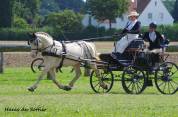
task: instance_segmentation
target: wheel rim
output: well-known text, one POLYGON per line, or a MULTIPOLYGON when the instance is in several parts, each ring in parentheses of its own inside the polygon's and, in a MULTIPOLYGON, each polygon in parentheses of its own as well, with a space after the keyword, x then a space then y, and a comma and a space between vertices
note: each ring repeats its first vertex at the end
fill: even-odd
POLYGON ((90 78, 90 82, 91 88, 92 88, 94 92, 99 93, 106 93, 110 91, 113 85, 113 81, 114 81, 112 72, 105 72, 100 70, 101 81, 98 79, 95 71, 92 71, 90 78), (102 82, 103 82, 107 85, 107 89, 102 88, 100 84, 102 82))
POLYGON ((169 62, 165 62, 167 63, 162 63, 164 64, 160 65, 159 69, 156 73, 155 79, 155 83, 158 90, 163 94, 173 94, 177 92, 178 88, 178 78, 177 73, 178 75, 177 66, 173 63, 169 62))
POLYGON ((31 64, 31 70, 35 73, 39 71, 41 71, 44 66, 43 67, 44 59, 42 58, 38 58, 34 60, 33 60, 31 64))
POLYGON ((145 87, 146 82, 144 74, 144 72, 138 69, 136 69, 132 67, 129 67, 125 69, 123 73, 122 80, 122 84, 123 88, 127 93, 132 94, 138 94, 142 92, 145 88, 146 86, 145 87))

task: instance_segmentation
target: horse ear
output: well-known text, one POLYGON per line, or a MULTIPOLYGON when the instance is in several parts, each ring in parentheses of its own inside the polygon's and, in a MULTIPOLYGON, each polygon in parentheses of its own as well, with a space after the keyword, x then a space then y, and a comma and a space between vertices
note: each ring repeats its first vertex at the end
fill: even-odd
POLYGON ((36 37, 35 33, 28 33, 28 35, 31 39, 35 39, 36 37))

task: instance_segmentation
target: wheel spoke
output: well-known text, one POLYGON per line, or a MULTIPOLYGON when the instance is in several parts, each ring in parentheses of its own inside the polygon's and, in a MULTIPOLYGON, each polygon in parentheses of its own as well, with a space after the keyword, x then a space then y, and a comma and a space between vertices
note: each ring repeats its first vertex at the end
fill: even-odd
POLYGON ((109 85, 111 84, 111 82, 107 81, 104 82, 109 85))
POLYGON ((158 85, 159 87, 163 85, 165 82, 163 82, 158 85))
POLYGON ((136 94, 140 91, 139 90, 137 86, 137 83, 135 83, 135 92, 136 94))
POLYGON ((171 81, 178 86, 178 83, 173 80, 171 81))
POLYGON ((176 90, 176 89, 170 81, 170 84, 174 91, 176 90))
POLYGON ((95 80, 91 82, 96 82, 100 80, 95 80))
POLYGON ((163 93, 165 91, 166 85, 167 84, 166 82, 164 86, 163 93))
POLYGON ((93 87, 96 88, 99 84, 100 82, 99 82, 93 87))
POLYGON ((142 82, 141 83, 139 79, 138 83, 142 86, 143 83, 142 82))
POLYGON ((171 71, 172 75, 171 73, 170 77, 174 75, 177 71, 176 71, 172 73, 171 71))
POLYGON ((168 91, 170 95, 170 85, 168 81, 168 91))
POLYGON ((132 91, 134 91, 135 87, 135 86, 134 82, 132 86, 132 91))
POLYGON ((141 86, 140 88, 139 83, 137 83, 137 86, 140 90, 141 88, 141 86))
POLYGON ((133 83, 132 80, 128 86, 128 90, 130 87, 133 83))
POLYGON ((129 78, 128 78, 124 80, 127 82, 129 82, 133 80, 129 78))
POLYGON ((100 91, 100 87, 102 86, 99 85, 98 89, 98 93, 100 91))

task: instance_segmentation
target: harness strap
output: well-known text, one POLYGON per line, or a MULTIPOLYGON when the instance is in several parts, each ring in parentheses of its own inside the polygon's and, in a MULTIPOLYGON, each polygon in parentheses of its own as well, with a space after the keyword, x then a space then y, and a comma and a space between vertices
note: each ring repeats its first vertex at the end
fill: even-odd
POLYGON ((62 68, 64 60, 66 56, 65 56, 67 52, 66 51, 66 47, 64 43, 64 42, 61 41, 62 47, 62 51, 63 53, 61 57, 62 57, 61 60, 60 64, 59 65, 56 69, 62 71, 60 69, 62 68))
POLYGON ((48 52, 42 52, 42 56, 50 56, 57 57, 61 57, 61 55, 58 55, 54 53, 48 52))

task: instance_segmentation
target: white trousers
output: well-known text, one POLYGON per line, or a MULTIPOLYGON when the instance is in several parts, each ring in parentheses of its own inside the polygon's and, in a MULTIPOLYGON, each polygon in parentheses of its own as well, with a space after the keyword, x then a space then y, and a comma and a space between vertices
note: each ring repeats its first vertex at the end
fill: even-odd
POLYGON ((138 36, 140 35, 136 34, 128 34, 123 37, 118 41, 117 42, 113 50, 113 52, 117 52, 122 54, 124 51, 133 40, 138 39, 138 36))

